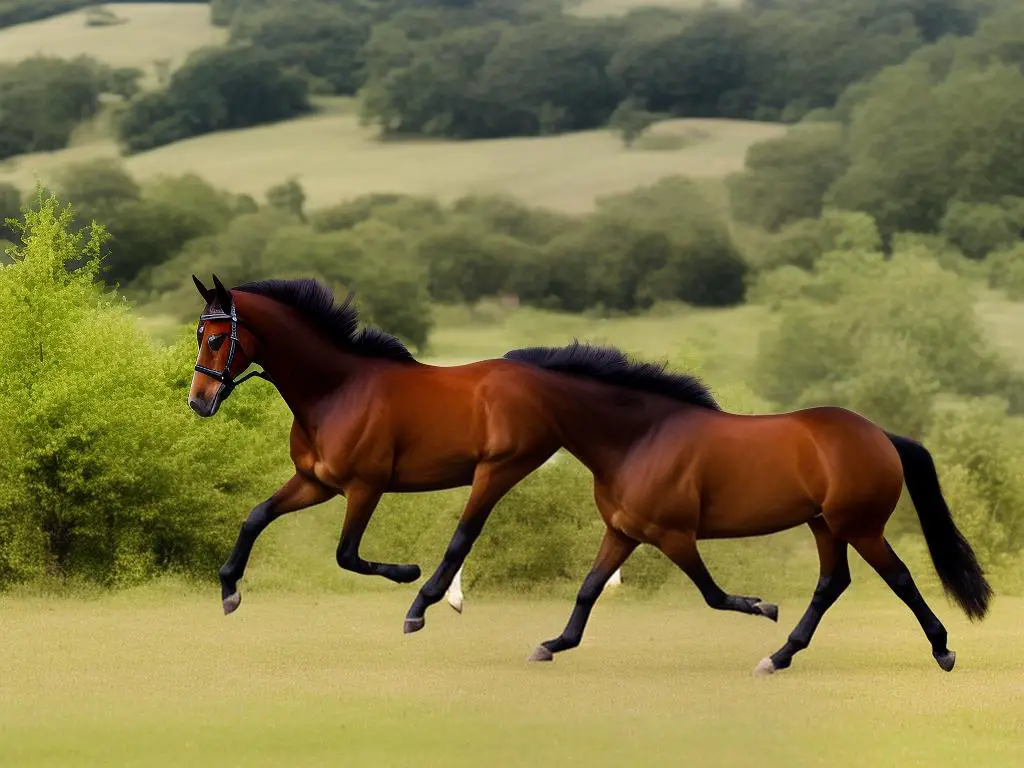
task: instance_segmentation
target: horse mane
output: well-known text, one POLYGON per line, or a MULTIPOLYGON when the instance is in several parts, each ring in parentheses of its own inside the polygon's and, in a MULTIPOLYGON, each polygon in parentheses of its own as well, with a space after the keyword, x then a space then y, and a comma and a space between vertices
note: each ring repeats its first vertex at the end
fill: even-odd
POLYGON ((558 372, 572 376, 586 378, 621 387, 661 395, 683 403, 713 410, 722 410, 708 388, 695 376, 667 372, 665 363, 660 364, 630 360, 626 354, 617 348, 583 344, 576 340, 562 347, 532 347, 513 350, 506 353, 504 358, 547 370, 558 372))
POLYGON ((342 304, 336 304, 334 294, 327 286, 315 279, 306 278, 290 280, 272 279, 248 282, 237 286, 232 290, 263 296, 279 302, 296 310, 328 336, 333 343, 348 352, 365 357, 385 358, 405 362, 414 362, 414 357, 399 339, 377 328, 365 327, 360 331, 358 311, 352 303, 352 294, 342 304))

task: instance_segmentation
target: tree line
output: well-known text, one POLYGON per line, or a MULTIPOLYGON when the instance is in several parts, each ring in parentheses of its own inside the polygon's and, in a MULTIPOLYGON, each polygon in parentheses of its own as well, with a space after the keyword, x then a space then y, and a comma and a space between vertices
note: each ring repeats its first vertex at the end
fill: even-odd
MULTIPOLYGON (((126 152, 140 151, 199 134, 286 119, 309 111, 311 96, 322 94, 359 95, 363 118, 386 134, 409 134, 463 139, 550 134, 601 127, 624 105, 654 116, 711 117, 796 121, 815 110, 832 108, 843 91, 939 40, 971 34, 996 0, 753 0, 734 7, 704 7, 688 11, 640 7, 621 17, 586 19, 571 15, 557 0, 393 0, 371 4, 352 0, 217 0, 210 5, 212 20, 229 28, 229 45, 195 52, 161 89, 129 95, 117 131, 126 152)), ((3 122, 8 111, 25 112, 22 121, 62 122, 89 117, 88 110, 66 116, 61 105, 23 110, 0 82, 0 135, 10 132, 3 122)), ((2 81, 31 84, 46 73, 25 70, 7 73, 2 81)), ((35 145, 23 136, 8 144, 7 154, 35 145)), ((95 98, 106 87, 100 79, 91 87, 95 98)), ((62 86, 49 75, 47 93, 62 86)))
MULTIPOLYGON (((570 215, 533 207, 504 196, 468 195, 445 206, 432 197, 392 194, 372 194, 308 212, 301 184, 289 179, 267 190, 263 201, 218 190, 196 175, 170 176, 139 184, 117 161, 97 160, 69 166, 55 176, 55 190, 77 209, 79 229, 96 220, 108 230, 102 279, 125 289, 141 302, 159 301, 170 308, 182 300, 180 274, 213 271, 234 282, 274 276, 313 275, 339 287, 357 289, 369 318, 421 348, 429 341, 431 303, 477 304, 483 298, 509 296, 526 305, 572 312, 636 313, 662 301, 726 307, 744 300, 748 268, 724 216, 690 180, 672 176, 650 186, 600 199, 591 215, 570 215)), ((16 215, 22 202, 17 188, 0 183, 0 207, 16 215)))

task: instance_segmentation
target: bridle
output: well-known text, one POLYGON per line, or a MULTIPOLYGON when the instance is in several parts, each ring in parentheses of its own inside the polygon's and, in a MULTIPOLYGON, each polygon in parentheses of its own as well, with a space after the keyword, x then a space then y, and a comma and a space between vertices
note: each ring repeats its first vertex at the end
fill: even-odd
POLYGON ((221 403, 228 398, 235 388, 252 378, 261 378, 269 382, 271 377, 264 371, 253 371, 236 380, 232 377, 231 370, 237 350, 240 346, 238 331, 239 324, 245 324, 238 318, 235 305, 232 300, 229 312, 213 312, 205 313, 200 316, 200 323, 199 332, 201 337, 206 322, 211 320, 220 321, 230 321, 231 325, 230 331, 228 356, 223 369, 219 371, 196 364, 193 369, 221 383, 217 395, 221 403))

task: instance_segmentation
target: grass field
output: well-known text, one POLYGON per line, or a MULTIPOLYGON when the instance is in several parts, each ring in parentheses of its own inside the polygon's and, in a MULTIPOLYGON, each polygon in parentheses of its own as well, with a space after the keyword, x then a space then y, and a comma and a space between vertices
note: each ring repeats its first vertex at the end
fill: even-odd
POLYGON ((174 67, 180 65, 191 51, 203 46, 220 44, 226 40, 226 31, 210 25, 210 8, 204 4, 141 4, 113 4, 109 8, 128 23, 106 27, 86 27, 84 10, 0 30, 0 60, 16 61, 38 54, 70 58, 80 55, 88 55, 115 66, 133 66, 143 69, 151 83, 155 75, 154 62, 165 58, 174 67))
MULTIPOLYGON (((461 142, 447 141, 377 141, 373 129, 361 126, 351 107, 336 105, 324 113, 277 124, 193 138, 125 159, 126 168, 140 179, 194 171, 220 187, 261 197, 267 189, 293 175, 302 183, 311 209, 370 192, 392 192, 436 195, 446 201, 472 192, 505 192, 535 204, 572 212, 588 211, 598 196, 629 190, 671 174, 684 174, 699 179, 717 179, 742 168, 747 148, 755 142, 781 134, 787 128, 774 124, 721 120, 683 120, 663 123, 653 133, 683 136, 682 149, 660 151, 624 148, 611 132, 595 131, 552 137, 461 142)), ((22 156, 0 167, 0 178, 28 189, 38 180, 49 183, 55 171, 71 162, 118 155, 115 143, 86 128, 82 133, 88 139, 64 151, 22 156)))
POLYGON ((560 631, 570 606, 566 601, 489 600, 470 604, 461 618, 442 605, 433 610, 426 631, 405 637, 399 627, 413 589, 409 586, 355 596, 315 597, 275 594, 252 596, 233 617, 222 617, 218 597, 155 588, 91 601, 0 597, 0 764, 11 767, 112 765, 173 766, 445 765, 718 766, 1017 766, 1024 760, 1024 634, 1024 600, 1000 599, 986 623, 972 627, 940 599, 932 602, 948 626, 958 665, 950 675, 939 671, 909 611, 875 584, 855 585, 825 619, 813 645, 788 670, 765 680, 749 676, 754 663, 781 643, 807 601, 781 601, 781 624, 710 611, 688 597, 646 603, 608 594, 597 607, 584 645, 546 666, 525 663, 534 644, 560 631))

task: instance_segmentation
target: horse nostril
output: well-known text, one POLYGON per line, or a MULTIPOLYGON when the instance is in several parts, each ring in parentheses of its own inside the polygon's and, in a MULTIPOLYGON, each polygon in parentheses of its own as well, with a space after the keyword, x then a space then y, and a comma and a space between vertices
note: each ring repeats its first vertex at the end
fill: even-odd
POLYGON ((201 416, 204 414, 205 407, 205 403, 195 398, 190 398, 188 402, 191 409, 197 414, 201 416))

